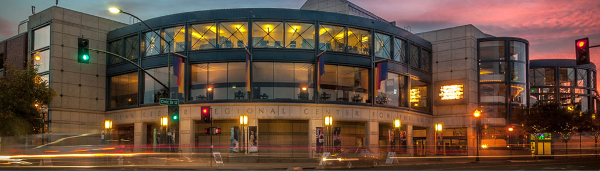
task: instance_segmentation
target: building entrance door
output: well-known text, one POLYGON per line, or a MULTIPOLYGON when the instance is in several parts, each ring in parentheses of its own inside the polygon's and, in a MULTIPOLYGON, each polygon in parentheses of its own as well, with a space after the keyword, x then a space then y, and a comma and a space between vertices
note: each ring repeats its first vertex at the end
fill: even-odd
POLYGON ((414 139, 414 156, 425 156, 426 154, 426 139, 414 139))

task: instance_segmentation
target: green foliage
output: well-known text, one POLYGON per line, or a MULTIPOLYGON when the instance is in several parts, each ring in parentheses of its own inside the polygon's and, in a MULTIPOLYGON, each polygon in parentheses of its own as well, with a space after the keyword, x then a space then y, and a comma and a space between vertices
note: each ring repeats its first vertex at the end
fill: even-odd
POLYGON ((44 105, 48 105, 56 94, 54 90, 51 89, 47 81, 43 81, 41 77, 37 73, 37 69, 30 65, 23 70, 18 70, 9 65, 6 65, 4 76, 0 78, 0 107, 0 136, 12 136, 36 133, 42 127, 41 112, 34 104, 44 105))

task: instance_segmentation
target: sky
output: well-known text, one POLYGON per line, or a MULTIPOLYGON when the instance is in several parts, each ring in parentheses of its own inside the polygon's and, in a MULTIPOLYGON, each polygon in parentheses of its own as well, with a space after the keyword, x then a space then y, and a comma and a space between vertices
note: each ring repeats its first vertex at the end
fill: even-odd
MULTIPOLYGON (((517 37, 524 38, 530 42, 530 59, 575 58, 575 46, 574 40, 589 36, 591 45, 600 44, 600 0, 348 0, 353 3, 389 21, 396 21, 399 27, 410 26, 411 32, 417 33, 457 26, 471 24, 478 28, 485 33, 496 36, 517 37)), ((113 5, 134 14, 142 19, 148 19, 176 13, 214 9, 237 8, 287 8, 298 9, 304 4, 305 0, 162 0, 59 0, 58 6, 130 24, 130 18, 124 15, 112 14, 106 10, 113 5)), ((0 0, 0 41, 17 34, 17 25, 31 14, 31 6, 35 6, 37 13, 55 4, 56 0, 0 0)), ((591 60, 600 67, 600 47, 591 49, 591 60)))

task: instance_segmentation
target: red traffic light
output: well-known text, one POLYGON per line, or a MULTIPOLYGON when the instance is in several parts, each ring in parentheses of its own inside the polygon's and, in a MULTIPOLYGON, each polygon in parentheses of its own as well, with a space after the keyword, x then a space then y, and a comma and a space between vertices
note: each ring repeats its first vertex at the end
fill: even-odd
POLYGON ((204 114, 208 113, 208 109, 204 108, 203 110, 202 108, 202 113, 204 114))
POLYGON ((589 43, 589 39, 587 37, 585 38, 575 40, 576 59, 576 63, 577 65, 588 64, 590 63, 589 43))
POLYGON ((215 128, 215 134, 220 134, 221 132, 221 128, 215 128))
POLYGON ((201 106, 201 122, 206 123, 210 123, 211 121, 211 110, 210 106, 201 106))
POLYGON ((577 42, 577 46, 581 48, 585 46, 586 42, 585 40, 582 40, 577 42))

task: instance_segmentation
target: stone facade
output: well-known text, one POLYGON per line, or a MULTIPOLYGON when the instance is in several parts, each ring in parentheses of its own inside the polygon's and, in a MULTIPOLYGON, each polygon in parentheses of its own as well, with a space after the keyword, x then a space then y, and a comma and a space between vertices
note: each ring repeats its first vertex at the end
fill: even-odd
POLYGON ((77 62, 77 39, 82 37, 90 40, 90 48, 104 50, 106 50, 106 34, 111 30, 126 25, 114 21, 59 7, 54 6, 29 17, 28 27, 31 33, 32 28, 46 25, 50 25, 50 85, 57 93, 57 95, 50 104, 50 109, 51 123, 50 132, 63 133, 98 133, 102 130, 102 126, 104 118, 106 90, 106 55, 102 53, 97 53, 90 50, 90 64, 82 64, 77 62))
POLYGON ((14 66, 17 69, 22 69, 26 66, 27 58, 26 60, 27 55, 28 41, 28 36, 27 32, 22 34, 18 35, 1 42, 0 43, 0 56, 2 56, 4 61, 0 62, 2 63, 14 66))

